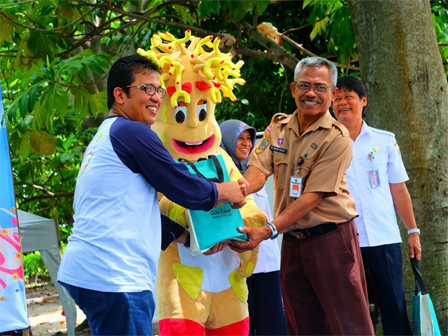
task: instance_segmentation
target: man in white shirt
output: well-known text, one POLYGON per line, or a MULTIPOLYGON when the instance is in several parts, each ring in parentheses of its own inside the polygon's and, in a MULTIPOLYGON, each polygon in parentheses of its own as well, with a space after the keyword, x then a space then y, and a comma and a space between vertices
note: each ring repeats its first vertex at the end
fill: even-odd
POLYGON ((400 232, 397 223, 395 210, 408 230, 408 245, 410 258, 421 259, 421 249, 419 237, 420 231, 416 225, 410 196, 405 183, 408 178, 394 134, 390 132, 369 127, 362 119, 363 108, 368 104, 365 89, 360 79, 350 76, 338 78, 337 85, 339 91, 332 104, 335 115, 348 129, 352 140, 353 156, 351 164, 347 171, 348 188, 355 199, 357 211, 360 215, 355 220, 358 230, 361 249, 365 270, 369 273, 374 292, 379 304, 384 335, 412 335, 406 310, 406 303, 403 278, 400 232))

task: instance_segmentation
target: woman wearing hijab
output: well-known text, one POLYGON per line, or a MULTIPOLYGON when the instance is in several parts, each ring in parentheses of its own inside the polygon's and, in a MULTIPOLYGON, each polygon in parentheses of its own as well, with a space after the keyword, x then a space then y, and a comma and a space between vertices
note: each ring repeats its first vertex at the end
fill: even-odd
MULTIPOLYGON (((281 295, 279 274, 280 266, 280 253, 277 240, 265 240, 260 245, 257 264, 253 274, 247 279, 248 291, 249 289, 248 301, 250 320, 250 331, 249 335, 287 335, 286 325, 281 295)), ((247 164, 249 160, 249 156, 255 143, 256 135, 256 130, 243 122, 238 120, 229 120, 224 122, 220 125, 222 136, 221 146, 230 156, 243 175, 247 169, 247 164)), ((257 206, 266 213, 270 221, 273 220, 267 194, 264 186, 261 190, 253 194, 257 206)))

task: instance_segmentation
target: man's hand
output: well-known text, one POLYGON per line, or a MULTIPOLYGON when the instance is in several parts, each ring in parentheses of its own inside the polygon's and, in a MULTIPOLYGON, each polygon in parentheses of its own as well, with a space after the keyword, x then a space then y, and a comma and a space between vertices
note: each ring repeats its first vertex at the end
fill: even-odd
POLYGON ((409 251, 409 256, 410 258, 414 258, 414 256, 417 260, 421 260, 421 251, 422 251, 420 243, 419 234, 416 232, 410 234, 408 239, 408 243, 407 243, 409 251))
POLYGON ((231 203, 238 203, 244 201, 245 197, 246 197, 243 193, 244 190, 245 192, 245 187, 242 188, 240 184, 238 182, 234 181, 229 181, 231 182, 216 183, 216 184, 218 191, 218 198, 221 200, 231 203))
POLYGON ((222 241, 215 245, 209 250, 208 251, 203 253, 205 255, 212 255, 223 250, 229 244, 230 240, 229 239, 222 241))
MULTIPOLYGON (((242 192, 245 197, 249 194, 248 193, 249 184, 246 179, 243 178, 243 177, 238 180, 238 182, 239 184, 242 192)), ((231 203, 231 207, 235 209, 239 209, 243 207, 247 202, 244 200, 241 202, 231 203)))
POLYGON ((247 197, 248 193, 248 189, 250 185, 244 177, 241 177, 238 181, 239 184, 242 192, 245 197, 247 197))
POLYGON ((254 249, 257 246, 263 241, 271 236, 271 229, 266 226, 261 227, 239 227, 238 230, 242 233, 246 234, 248 238, 248 242, 241 242, 232 240, 229 246, 232 250, 240 253, 245 251, 254 249))

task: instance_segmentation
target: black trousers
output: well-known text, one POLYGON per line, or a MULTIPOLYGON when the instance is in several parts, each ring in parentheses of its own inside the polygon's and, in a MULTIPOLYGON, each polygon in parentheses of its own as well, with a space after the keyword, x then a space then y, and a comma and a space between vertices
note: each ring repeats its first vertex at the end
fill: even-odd
POLYGON ((372 282, 368 285, 372 285, 375 297, 375 302, 377 302, 380 310, 384 335, 412 335, 407 313, 402 264, 401 243, 391 244, 373 247, 363 247, 361 250, 365 271, 370 273, 370 277, 366 276, 368 282, 372 282))
POLYGON ((280 271, 252 274, 247 280, 248 289, 249 293, 248 298, 248 303, 250 319, 250 331, 249 335, 277 335, 279 336, 288 335, 286 325, 281 294, 280 279, 280 271))

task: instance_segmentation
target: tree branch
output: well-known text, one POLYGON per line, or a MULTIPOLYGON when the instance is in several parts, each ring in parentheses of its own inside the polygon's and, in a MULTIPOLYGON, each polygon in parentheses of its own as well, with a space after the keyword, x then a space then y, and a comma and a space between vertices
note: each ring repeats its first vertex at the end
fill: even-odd
POLYGON ((302 46, 303 45, 296 42, 290 38, 285 35, 278 33, 277 33, 282 39, 283 40, 287 42, 304 53, 309 56, 317 56, 317 55, 308 50, 302 46))
MULTIPOLYGON (((281 46, 272 40, 268 38, 257 30, 253 28, 250 24, 243 20, 240 23, 243 30, 248 36, 254 39, 261 45, 274 54, 274 59, 273 60, 282 63, 291 69, 295 69, 296 64, 298 63, 299 59, 294 56, 281 46)), ((260 57, 266 59, 266 57, 260 57)))
POLYGON ((51 195, 43 195, 26 198, 22 196, 18 195, 16 197, 20 199, 23 199, 22 204, 25 204, 36 200, 43 199, 62 198, 64 198, 73 197, 74 193, 75 192, 60 192, 62 193, 58 193, 51 195))
POLYGON ((32 183, 24 182, 23 183, 22 181, 15 184, 18 185, 30 187, 34 189, 40 190, 44 192, 46 194, 53 197, 55 196, 55 193, 54 193, 50 191, 45 189, 43 186, 32 183))
POLYGON ((0 12, 1 15, 3 16, 12 23, 21 27, 29 29, 35 31, 48 33, 51 32, 56 32, 60 30, 62 30, 71 26, 82 19, 86 16, 93 12, 95 9, 94 7, 87 12, 75 20, 68 24, 63 26, 52 29, 43 29, 30 26, 20 23, 10 18, 2 12, 0 12))
POLYGON ((289 67, 289 68, 294 69, 298 61, 297 59, 297 62, 292 62, 285 58, 271 53, 263 52, 247 48, 246 48, 240 40, 237 40, 235 44, 233 45, 235 52, 246 56, 259 58, 267 60, 284 64, 289 67))
POLYGON ((311 26, 311 24, 306 24, 300 27, 293 28, 283 32, 284 33, 279 34, 281 35, 285 35, 291 32, 300 30, 305 28, 311 26))
POLYGON ((25 4, 39 1, 37 0, 26 0, 28 1, 16 2, 8 4, 0 4, 0 8, 9 7, 25 4))

